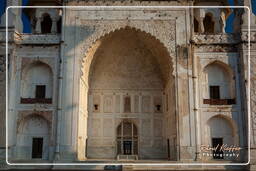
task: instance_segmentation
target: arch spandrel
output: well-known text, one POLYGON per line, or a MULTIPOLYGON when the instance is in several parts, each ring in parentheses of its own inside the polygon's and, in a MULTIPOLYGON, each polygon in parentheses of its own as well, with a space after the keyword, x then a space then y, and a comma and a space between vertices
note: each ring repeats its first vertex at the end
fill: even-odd
POLYGON ((50 112, 44 112, 36 111, 38 112, 31 111, 29 112, 25 111, 21 111, 23 112, 19 112, 17 120, 17 133, 19 128, 19 127, 30 118, 33 117, 39 117, 45 120, 48 124, 50 133, 52 128, 52 113, 50 112))
POLYGON ((212 120, 218 118, 225 120, 229 125, 231 128, 232 132, 232 136, 234 136, 234 138, 237 134, 238 129, 236 124, 232 118, 228 116, 222 114, 218 114, 213 116, 207 120, 207 122, 208 126, 211 121, 212 120))
MULTIPOLYGON (((227 116, 222 114, 219 114, 215 115, 209 118, 206 123, 207 123, 208 126, 210 126, 211 121, 215 119, 221 119, 227 123, 227 126, 229 126, 232 134, 231 135, 233 139, 232 140, 235 145, 239 145, 238 129, 237 123, 229 116, 227 116)), ((209 129, 208 131, 210 131, 209 129)))

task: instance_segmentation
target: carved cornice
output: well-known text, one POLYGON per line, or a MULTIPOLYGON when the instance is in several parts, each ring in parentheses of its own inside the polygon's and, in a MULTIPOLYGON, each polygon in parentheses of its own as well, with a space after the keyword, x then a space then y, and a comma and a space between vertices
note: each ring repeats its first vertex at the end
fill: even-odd
POLYGON ((192 41, 196 44, 236 44, 240 42, 240 40, 239 35, 235 34, 196 34, 192 37, 192 41))
POLYGON ((206 44, 202 45, 196 44, 194 47, 194 52, 196 53, 200 53, 209 52, 213 53, 217 52, 215 53, 228 52, 236 52, 238 51, 238 47, 235 45, 229 46, 231 45, 223 44, 206 44))
POLYGON ((60 42, 60 35, 54 34, 20 34, 16 33, 15 36, 15 40, 14 38, 15 43, 20 44, 59 44, 60 42))
POLYGON ((96 6, 100 5, 105 6, 105 5, 114 6, 122 6, 126 5, 131 6, 144 6, 148 5, 155 6, 161 6, 174 5, 172 6, 179 5, 189 5, 189 3, 185 1, 185 2, 181 0, 143 0, 93 0, 95 1, 87 0, 79 0, 81 1, 75 0, 66 0, 66 4, 69 5, 76 6, 74 5, 80 6, 78 5, 85 6, 89 6, 96 5, 96 6))
MULTIPOLYGON (((243 42, 248 42, 249 41, 249 37, 248 32, 242 32, 241 34, 241 38, 243 42)), ((256 30, 251 30, 250 33, 250 41, 252 42, 256 42, 256 30)))
MULTIPOLYGON (((5 43, 6 41, 6 31, 4 30, 0 30, 0 43, 5 43)), ((13 42, 14 40, 14 32, 11 30, 9 30, 8 35, 8 40, 9 42, 13 42)))

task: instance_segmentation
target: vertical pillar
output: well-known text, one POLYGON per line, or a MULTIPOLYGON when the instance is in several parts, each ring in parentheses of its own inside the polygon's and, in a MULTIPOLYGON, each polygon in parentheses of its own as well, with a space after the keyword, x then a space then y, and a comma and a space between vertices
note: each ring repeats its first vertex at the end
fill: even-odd
POLYGON ((214 33, 220 33, 221 32, 220 25, 220 18, 219 17, 215 17, 213 18, 214 24, 214 33))
MULTIPOLYGON (((193 109, 193 105, 194 101, 192 96, 191 89, 193 88, 191 74, 192 69, 191 67, 192 61, 189 48, 189 40, 191 28, 190 20, 187 20, 187 24, 185 21, 185 17, 190 18, 188 11, 184 16, 179 16, 176 20, 176 56, 175 85, 176 103, 176 107, 175 111, 177 118, 177 148, 178 154, 177 158, 182 162, 189 162, 195 159, 196 150, 195 124, 194 119, 195 121, 195 113, 193 109)), ((203 23, 204 16, 204 11, 200 11, 200 25, 204 32, 203 23)))
POLYGON ((42 17, 37 17, 36 25, 35 32, 40 34, 41 32, 41 27, 42 17))
POLYGON ((57 32, 57 17, 53 17, 55 18, 52 18, 52 24, 51 33, 56 34, 57 32))
POLYGON ((221 33, 225 33, 226 21, 226 17, 224 11, 221 11, 220 20, 220 31, 221 33))
POLYGON ((205 17, 200 17, 199 22, 199 31, 200 33, 204 33, 205 31, 203 22, 204 18, 205 17))
MULTIPOLYGON (((246 8, 244 8, 244 12, 242 16, 243 23, 242 21, 243 25, 242 23, 242 28, 247 29, 249 28, 247 28, 249 23, 248 22, 248 16, 251 17, 251 14, 250 14, 248 9, 246 8)), ((251 4, 250 0, 244 0, 244 4, 242 5, 249 7, 250 9, 251 10, 252 10, 251 5, 251 4)))

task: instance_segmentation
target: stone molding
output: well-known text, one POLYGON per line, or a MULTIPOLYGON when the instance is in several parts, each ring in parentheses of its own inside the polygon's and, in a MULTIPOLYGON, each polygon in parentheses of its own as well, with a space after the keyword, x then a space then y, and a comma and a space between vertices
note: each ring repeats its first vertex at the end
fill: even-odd
POLYGON ((18 44, 59 44, 60 42, 60 35, 58 34, 20 34, 16 33, 15 36, 15 43, 18 44))
POLYGON ((150 6, 165 6, 170 5, 168 6, 183 5, 188 5, 188 2, 182 1, 183 0, 175 1, 168 1, 164 0, 154 1, 150 1, 132 0, 128 1, 122 0, 111 0, 113 1, 106 0, 86 1, 81 1, 67 0, 67 5, 74 6, 101 6, 99 5, 106 6, 123 6, 127 5, 132 6, 150 6))
MULTIPOLYGON (((5 43, 6 41, 6 33, 5 29, 1 30, 0 31, 0 43, 5 43)), ((14 34, 13 30, 9 29, 8 32, 8 40, 10 43, 14 41, 14 34)))
POLYGON ((192 42, 193 40, 195 44, 236 44, 240 42, 240 40, 239 35, 235 34, 195 34, 192 38, 192 42))
POLYGON ((201 67, 204 67, 210 63, 217 60, 218 61, 220 61, 227 64, 228 65, 229 65, 227 59, 229 57, 235 58, 239 57, 239 53, 228 53, 222 52, 224 53, 195 53, 194 56, 199 56, 197 57, 201 59, 199 60, 206 60, 208 61, 204 64, 206 65, 201 67))
POLYGON ((250 74, 251 82, 250 80, 251 86, 250 96, 251 108, 251 136, 252 134, 251 141, 251 145, 254 147, 256 147, 256 66, 256 58, 252 57, 251 58, 250 60, 251 64, 251 76, 250 74))
POLYGON ((17 49, 16 47, 16 56, 21 57, 31 58, 38 59, 38 58, 43 59, 43 58, 48 59, 54 59, 58 58, 59 54, 59 47, 58 45, 52 46, 33 46, 19 45, 17 49))
MULTIPOLYGON (((248 42, 248 40, 249 36, 247 31, 243 31, 241 34, 241 38, 243 42, 248 42)), ((250 30, 250 40, 251 42, 255 42, 256 40, 256 30, 250 30)))
POLYGON ((231 46, 227 44, 205 44, 203 45, 195 45, 194 48, 194 52, 197 53, 208 53, 206 52, 215 53, 226 53, 224 52, 229 53, 236 52, 238 51, 238 47, 235 45, 231 46))

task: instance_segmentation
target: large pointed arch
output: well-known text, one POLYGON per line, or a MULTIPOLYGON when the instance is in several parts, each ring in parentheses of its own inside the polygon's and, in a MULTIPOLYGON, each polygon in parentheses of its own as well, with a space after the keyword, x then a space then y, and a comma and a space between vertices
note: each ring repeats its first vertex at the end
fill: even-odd
MULTIPOLYGON (((88 136, 84 136, 84 129, 89 130, 89 128, 82 128, 82 125, 86 126, 88 122, 86 118, 91 116, 90 114, 89 97, 91 92, 89 92, 91 87, 90 80, 91 72, 96 60, 100 60, 101 56, 99 54, 99 50, 110 42, 112 37, 129 34, 133 34, 133 36, 141 42, 142 46, 138 47, 140 49, 147 49, 147 50, 155 60, 155 64, 159 69, 163 82, 163 87, 155 89, 160 92, 162 92, 151 98, 153 98, 163 95, 163 91, 170 92, 169 99, 175 99, 175 93, 172 91, 175 91, 174 70, 173 53, 171 50, 171 46, 167 47, 165 43, 159 40, 155 35, 159 33, 155 32, 152 34, 143 30, 139 28, 125 25, 100 36, 89 46, 90 48, 86 50, 86 54, 83 59, 82 70, 80 77, 79 106, 80 109, 79 120, 78 119, 79 124, 78 137, 80 137, 78 144, 78 149, 87 149, 82 146, 86 146, 86 139, 88 136), (168 90, 164 89, 168 86, 168 90)), ((166 147, 163 147, 161 152, 156 156, 160 158, 167 155, 164 153, 168 153, 163 149, 166 147)), ((82 154, 89 154, 87 152, 79 151, 78 157, 81 161, 85 156, 82 154)), ((158 126, 162 125, 161 117, 160 120, 154 120, 154 124, 158 126)), ((166 103, 171 103, 173 104, 168 106, 175 106, 175 100, 170 100, 166 103)), ((157 134, 162 136, 162 127, 157 134)), ((152 154, 158 151, 157 150, 152 150, 152 154)), ((93 149, 90 145, 88 149, 92 150, 93 149)), ((169 110, 170 113, 176 110, 169 110)), ((90 139, 88 143, 90 144, 92 143, 90 139)), ((92 156, 88 156, 86 157, 92 158, 92 156)), ((103 109, 100 105, 99 108, 103 109)), ((92 133, 88 133, 89 136, 92 133)), ((145 62, 147 61, 145 57, 145 62)), ((162 144, 166 143, 164 141, 162 144)), ((154 147, 156 149, 159 147, 154 147)), ((144 99, 147 100, 147 97, 144 99)), ((162 143, 156 144, 158 145, 162 143)))
MULTIPOLYGON (((162 62, 162 68, 166 68, 170 67, 170 71, 167 73, 174 75, 175 65, 175 58, 172 58, 173 52, 170 45, 168 43, 161 41, 160 41, 159 37, 158 39, 155 32, 147 32, 140 28, 133 26, 128 26, 126 25, 122 27, 119 27, 110 31, 106 31, 103 35, 99 34, 99 36, 93 39, 93 35, 90 42, 92 43, 88 46, 89 48, 85 50, 85 55, 81 62, 82 62, 81 69, 81 77, 84 82, 88 84, 88 80, 91 66, 94 60, 94 55, 95 53, 102 43, 103 40, 109 36, 110 36, 120 31, 125 30, 129 30, 137 32, 142 34, 150 41, 154 42, 155 44, 159 45, 159 47, 155 47, 151 45, 152 49, 151 49, 153 53, 159 53, 159 51, 164 51, 167 60, 164 62, 162 62)), ((86 87, 90 85, 86 84, 86 87)), ((87 39, 90 40, 90 39, 91 38, 87 39)))

